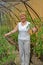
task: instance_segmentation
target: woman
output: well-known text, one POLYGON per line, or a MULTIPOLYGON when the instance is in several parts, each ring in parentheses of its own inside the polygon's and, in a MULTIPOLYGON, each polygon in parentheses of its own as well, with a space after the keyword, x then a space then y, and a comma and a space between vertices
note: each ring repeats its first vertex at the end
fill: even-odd
MULTIPOLYGON (((30 22, 26 21, 26 15, 23 11, 20 15, 21 22, 20 22, 16 25, 15 29, 14 29, 10 32, 4 35, 7 36, 18 31, 19 31, 18 38, 19 51, 20 55, 21 63, 21 65, 29 65, 30 55, 30 22)), ((37 30, 35 26, 33 29, 32 27, 32 31, 35 33, 37 30)))

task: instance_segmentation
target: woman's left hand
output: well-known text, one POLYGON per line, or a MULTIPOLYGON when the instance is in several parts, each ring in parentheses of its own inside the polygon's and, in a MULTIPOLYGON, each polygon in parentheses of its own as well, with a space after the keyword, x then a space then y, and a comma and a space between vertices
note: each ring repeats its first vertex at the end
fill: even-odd
POLYGON ((35 27, 32 28, 33 33, 36 33, 38 29, 35 27))

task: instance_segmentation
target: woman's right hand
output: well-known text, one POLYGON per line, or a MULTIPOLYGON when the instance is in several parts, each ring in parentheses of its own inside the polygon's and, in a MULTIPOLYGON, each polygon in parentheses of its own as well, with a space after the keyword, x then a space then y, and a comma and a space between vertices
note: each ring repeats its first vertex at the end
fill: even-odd
POLYGON ((9 35, 7 34, 4 35, 5 37, 9 35))

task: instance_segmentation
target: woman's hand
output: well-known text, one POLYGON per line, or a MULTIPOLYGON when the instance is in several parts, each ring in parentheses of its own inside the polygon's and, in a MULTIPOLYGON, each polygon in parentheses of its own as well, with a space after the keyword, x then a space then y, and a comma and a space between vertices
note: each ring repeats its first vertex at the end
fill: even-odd
POLYGON ((31 28, 33 29, 28 30, 28 32, 31 36, 34 32, 35 33, 39 30, 35 27, 31 28))
POLYGON ((36 33, 38 29, 35 27, 32 28, 33 33, 36 33))
POLYGON ((18 25, 16 25, 16 27, 11 31, 4 35, 5 37, 10 35, 10 34, 14 33, 18 31, 18 25))
POLYGON ((32 29, 28 30, 28 32, 31 36, 32 34, 32 29))
POLYGON ((4 35, 5 37, 9 35, 8 33, 4 35))

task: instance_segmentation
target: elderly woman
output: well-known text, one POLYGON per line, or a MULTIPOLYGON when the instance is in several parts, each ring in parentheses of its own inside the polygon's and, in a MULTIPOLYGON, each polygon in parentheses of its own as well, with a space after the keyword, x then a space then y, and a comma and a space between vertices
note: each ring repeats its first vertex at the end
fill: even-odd
MULTIPOLYGON (((19 50, 20 55, 21 65, 29 65, 30 55, 30 33, 31 35, 30 30, 30 22, 26 20, 26 15, 23 11, 20 15, 20 20, 21 20, 16 26, 13 30, 6 34, 4 35, 7 36, 18 31, 19 32, 18 36, 18 40, 19 50)), ((31 29, 34 33, 37 31, 36 27, 35 27, 31 29)))

